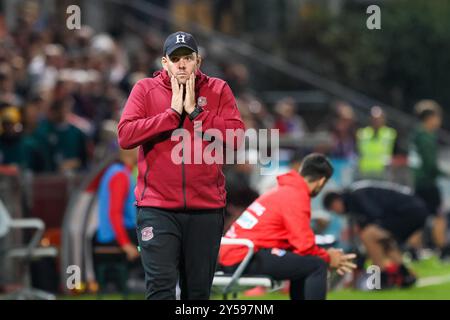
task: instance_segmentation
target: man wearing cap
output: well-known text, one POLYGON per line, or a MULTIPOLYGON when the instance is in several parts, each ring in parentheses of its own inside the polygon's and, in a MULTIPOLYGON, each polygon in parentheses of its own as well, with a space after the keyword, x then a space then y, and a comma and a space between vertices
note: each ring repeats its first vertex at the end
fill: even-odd
POLYGON ((175 299, 175 289, 178 278, 181 290, 181 299, 208 299, 213 278, 224 224, 224 211, 226 195, 222 164, 192 161, 194 148, 182 148, 181 153, 182 163, 174 161, 173 150, 180 144, 180 138, 174 138, 174 130, 181 129, 189 133, 190 142, 183 139, 183 145, 194 141, 194 132, 200 135, 202 151, 212 142, 203 133, 209 129, 215 129, 223 139, 223 145, 236 147, 234 137, 231 142, 226 139, 226 131, 244 128, 232 91, 225 81, 205 75, 199 69, 201 62, 196 41, 191 34, 179 31, 170 35, 164 43, 162 62, 163 69, 155 73, 154 77, 141 80, 134 86, 123 111, 118 127, 119 143, 125 150, 139 146, 138 177, 135 195, 138 209, 137 230, 142 261, 146 276, 147 299, 175 299))

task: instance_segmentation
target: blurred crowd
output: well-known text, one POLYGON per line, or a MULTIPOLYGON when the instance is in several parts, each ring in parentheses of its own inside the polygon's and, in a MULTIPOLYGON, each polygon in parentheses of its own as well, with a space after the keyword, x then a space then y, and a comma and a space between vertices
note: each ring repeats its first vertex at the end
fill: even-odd
MULTIPOLYGON (((85 174, 108 155, 118 154, 117 125, 123 107, 131 89, 138 80, 148 77, 161 68, 160 60, 165 33, 150 29, 142 29, 139 33, 126 29, 116 33, 99 33, 87 25, 78 30, 63 29, 51 19, 44 18, 38 2, 28 1, 18 8, 17 20, 13 29, 7 28, 4 17, 0 15, 0 174, 30 172, 37 174, 85 174)), ((424 199, 431 213, 444 210, 439 194, 437 179, 446 175, 437 165, 438 145, 436 132, 440 128, 443 109, 437 102, 428 99, 418 102, 414 110, 418 124, 416 130, 406 133, 389 126, 389 114, 379 106, 372 106, 362 119, 350 103, 339 100, 333 101, 323 109, 325 114, 314 122, 293 97, 285 96, 272 103, 262 100, 261 94, 252 90, 250 69, 245 64, 230 58, 208 44, 200 42, 203 59, 202 69, 207 75, 220 77, 228 82, 234 93, 246 129, 279 129, 280 140, 295 142, 281 145, 279 170, 270 176, 262 177, 256 162, 259 150, 251 150, 245 153, 246 163, 226 166, 228 212, 236 217, 261 194, 276 184, 275 175, 299 167, 303 156, 310 152, 317 151, 327 154, 332 160, 335 170, 333 187, 342 188, 354 181, 363 179, 395 181, 412 186, 420 197, 424 199), (313 144, 307 143, 323 132, 322 138, 313 144), (398 174, 406 169, 405 176, 398 174)), ((333 233, 339 238, 342 234, 345 225, 334 215, 316 215, 316 230, 326 234, 333 233)), ((447 247, 449 257, 447 223, 442 215, 436 215, 437 247, 447 247)), ((216 7, 228 9, 226 1, 215 1, 216 7)), ((215 25, 222 24, 217 15, 215 25)))
MULTIPOLYGON (((44 15, 37 1, 25 1, 22 6, 17 6, 17 20, 13 29, 7 29, 4 17, 0 16, 0 161, 2 170, 28 170, 34 173, 56 173, 85 172, 100 159, 118 150, 116 135, 117 125, 121 110, 133 85, 140 79, 150 76, 160 68, 160 58, 164 35, 153 29, 144 29, 137 33, 125 28, 122 32, 96 33, 89 25, 77 30, 61 29, 53 18, 44 15)), ((312 146, 302 147, 300 143, 282 147, 282 161, 287 164, 300 154, 315 151, 325 152, 330 158, 355 163, 356 170, 352 179, 369 177, 378 179, 386 177, 386 167, 406 165, 405 149, 399 148, 399 140, 405 141, 408 137, 401 136, 395 129, 387 126, 388 115, 379 107, 372 107, 370 114, 361 119, 356 116, 354 108, 346 101, 334 101, 326 108, 327 114, 313 124, 308 117, 308 113, 299 106, 293 98, 286 96, 271 104, 264 102, 259 93, 252 90, 250 83, 250 71, 246 65, 226 56, 210 44, 202 42, 201 54, 205 57, 202 68, 207 75, 218 76, 228 81, 236 96, 238 106, 247 129, 279 129, 280 139, 289 138, 293 141, 304 141, 310 139, 315 132, 326 132, 325 139, 312 146), (288 157, 283 158, 285 150, 288 157)), ((260 181, 248 176, 256 170, 250 166, 232 166, 229 180, 232 187, 235 176, 247 176, 243 180, 239 178, 235 182, 248 181, 248 193, 261 193, 257 186, 260 181)), ((236 183, 237 189, 242 189, 242 183, 236 183)))
MULTIPOLYGON (((116 141, 116 124, 125 101, 133 85, 142 78, 149 77, 160 68, 160 57, 164 35, 152 30, 143 30, 141 35, 133 35, 126 31, 119 34, 97 33, 87 25, 78 30, 70 30, 60 27, 50 19, 43 16, 38 2, 29 1, 18 7, 17 20, 13 29, 7 29, 4 17, 0 17, 0 161, 3 169, 29 170, 35 173, 61 173, 86 171, 95 162, 118 148, 116 141)), ((210 56, 203 47, 201 52, 205 58, 203 68, 207 74, 221 77, 228 81, 238 99, 238 104, 248 128, 278 128, 282 134, 291 134, 296 137, 301 137, 307 129, 306 124, 296 112, 295 103, 289 99, 284 99, 277 103, 273 113, 249 91, 249 72, 245 65, 210 56)))
MULTIPOLYGON (((125 28, 122 32, 96 33, 89 25, 77 30, 62 29, 50 18, 44 17, 37 1, 25 1, 18 9, 17 20, 13 29, 7 29, 4 17, 0 17, 0 160, 2 170, 28 170, 34 173, 56 173, 85 172, 106 155, 118 151, 116 129, 121 110, 133 85, 140 79, 150 76, 160 68, 160 58, 164 35, 153 29, 143 29, 137 34, 125 28)), ((260 94, 252 90, 250 83, 250 71, 246 65, 228 57, 207 43, 202 43, 201 53, 204 57, 202 68, 205 73, 225 79, 230 85, 237 98, 237 104, 247 129, 279 129, 280 139, 289 138, 293 141, 309 140, 312 133, 325 132, 325 140, 303 148, 295 143, 291 146, 282 146, 281 159, 286 165, 300 154, 320 150, 332 158, 357 163, 354 178, 384 178, 386 165, 405 164, 405 158, 398 147, 398 138, 396 130, 386 125, 387 115, 380 107, 373 107, 368 115, 361 121, 350 104, 344 101, 336 101, 326 108, 329 112, 317 123, 311 123, 307 112, 300 107, 293 98, 286 96, 271 104, 262 100, 260 94), (367 128, 360 125, 370 119, 367 128)), ((226 168, 230 173, 230 189, 248 189, 247 194, 262 192, 257 187, 260 182, 257 178, 248 176, 256 171, 250 166, 237 166, 226 168), (242 187, 242 181, 250 182, 242 187), (234 176, 239 177, 234 185, 234 176)), ((230 202, 243 201, 230 195, 230 202)))

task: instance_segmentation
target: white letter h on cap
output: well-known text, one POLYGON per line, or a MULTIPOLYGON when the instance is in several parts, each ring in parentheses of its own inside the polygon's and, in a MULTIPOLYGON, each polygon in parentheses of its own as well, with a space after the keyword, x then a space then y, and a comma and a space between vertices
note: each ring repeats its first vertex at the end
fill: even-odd
POLYGON ((176 43, 181 43, 179 42, 185 43, 185 35, 179 34, 176 36, 176 43))

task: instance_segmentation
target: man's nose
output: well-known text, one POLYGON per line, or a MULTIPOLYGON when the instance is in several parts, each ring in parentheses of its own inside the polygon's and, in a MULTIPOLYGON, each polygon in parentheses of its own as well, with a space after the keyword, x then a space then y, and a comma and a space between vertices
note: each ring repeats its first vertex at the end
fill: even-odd
POLYGON ((185 60, 184 59, 180 59, 179 61, 178 68, 180 69, 184 69, 186 66, 185 60))

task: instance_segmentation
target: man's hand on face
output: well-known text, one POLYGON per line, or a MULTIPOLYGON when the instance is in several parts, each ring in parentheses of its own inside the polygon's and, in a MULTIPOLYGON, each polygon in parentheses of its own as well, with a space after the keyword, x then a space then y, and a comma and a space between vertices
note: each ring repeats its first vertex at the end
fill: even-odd
POLYGON ((184 86, 178 82, 178 81, 175 76, 172 75, 171 78, 172 95, 171 108, 173 109, 181 115, 183 111, 183 100, 184 86))
POLYGON ((196 105, 195 100, 195 74, 193 71, 190 76, 186 83, 186 93, 184 103, 184 109, 188 115, 194 111, 196 105))

